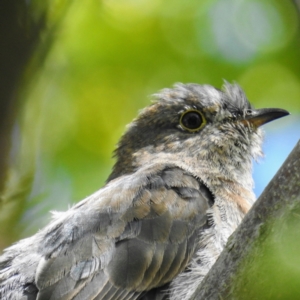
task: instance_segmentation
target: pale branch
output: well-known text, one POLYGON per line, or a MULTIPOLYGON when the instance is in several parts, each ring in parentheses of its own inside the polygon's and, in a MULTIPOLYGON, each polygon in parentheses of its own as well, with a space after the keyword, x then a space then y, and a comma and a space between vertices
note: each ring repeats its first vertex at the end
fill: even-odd
MULTIPOLYGON (((277 250, 278 247, 295 248, 294 241, 299 244, 300 236, 300 214, 300 140, 271 181, 237 229, 229 239, 225 248, 216 262, 191 298, 191 300, 238 299, 252 299, 254 285, 264 285, 269 276, 284 276, 290 272, 284 272, 276 266, 280 264, 280 259, 275 259, 269 258, 272 254, 271 248, 277 250), (297 230, 292 239, 284 240, 293 230, 297 230), (296 216, 297 220, 289 227, 291 218, 296 216), (275 269, 280 274, 271 274, 275 269), (273 244, 273 248, 269 246, 273 244)), ((270 288, 262 289, 262 293, 268 293, 268 297, 260 294, 259 299, 285 299, 278 295, 289 291, 276 290, 276 282, 271 282, 270 288)), ((283 278, 279 277, 278 283, 282 281, 291 282, 289 278, 283 278)), ((282 257, 288 259, 286 252, 282 257)))

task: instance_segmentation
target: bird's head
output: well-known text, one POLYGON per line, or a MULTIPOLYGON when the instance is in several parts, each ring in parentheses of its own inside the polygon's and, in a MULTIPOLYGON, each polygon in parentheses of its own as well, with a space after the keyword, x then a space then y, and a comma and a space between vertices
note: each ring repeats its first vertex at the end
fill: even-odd
POLYGON ((141 166, 153 161, 167 161, 171 162, 186 160, 193 167, 197 168, 201 167, 216 168, 230 176, 230 170, 238 168, 241 174, 251 168, 251 159, 262 155, 261 147, 262 133, 259 127, 268 122, 287 115, 287 111, 280 109, 253 109, 239 85, 225 83, 222 90, 217 89, 209 85, 186 84, 178 84, 172 89, 165 89, 155 96, 155 102, 141 111, 139 115, 129 126, 119 143, 116 152, 117 162, 109 180, 121 175, 133 172, 141 166))

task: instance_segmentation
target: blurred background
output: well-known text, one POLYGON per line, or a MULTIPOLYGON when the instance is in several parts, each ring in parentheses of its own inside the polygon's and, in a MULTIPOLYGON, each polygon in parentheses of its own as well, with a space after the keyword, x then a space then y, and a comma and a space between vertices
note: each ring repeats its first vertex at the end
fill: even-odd
MULTIPOLYGON (((112 152, 125 127, 150 100, 150 95, 165 87, 170 87, 177 82, 207 83, 220 88, 224 79, 241 85, 256 108, 277 107, 290 111, 292 115, 264 126, 266 134, 264 148, 266 157, 254 166, 255 192, 258 197, 300 138, 300 44, 299 15, 300 1, 264 0, 172 0, 88 0, 84 1, 56 0, 39 1, 29 0, 2 0, 0 4, 0 170, 0 250, 19 239, 33 234, 50 220, 49 210, 65 210, 71 205, 99 189, 104 183, 113 164, 112 152)), ((300 279, 300 258, 294 255, 286 268, 286 274, 297 265, 296 273, 300 279)), ((287 299, 296 292, 292 287, 284 290, 282 298, 272 295, 273 299, 287 299)), ((274 269, 272 280, 280 285, 282 280, 274 269)), ((286 255, 282 249, 279 255, 286 255)))

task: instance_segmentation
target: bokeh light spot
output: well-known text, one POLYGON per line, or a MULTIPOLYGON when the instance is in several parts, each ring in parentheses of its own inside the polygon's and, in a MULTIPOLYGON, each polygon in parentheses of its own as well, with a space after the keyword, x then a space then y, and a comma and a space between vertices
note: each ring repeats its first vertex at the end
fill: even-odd
POLYGON ((231 0, 227 1, 218 1, 212 4, 207 15, 203 15, 203 9, 196 23, 198 34, 199 45, 206 53, 219 59, 239 64, 248 62, 262 54, 274 52, 287 45, 295 34, 298 27, 298 20, 296 12, 291 3, 279 1, 250 1, 231 0), (206 19, 208 26, 203 26, 203 19, 206 19), (203 28, 207 28, 207 32, 203 32, 203 28))

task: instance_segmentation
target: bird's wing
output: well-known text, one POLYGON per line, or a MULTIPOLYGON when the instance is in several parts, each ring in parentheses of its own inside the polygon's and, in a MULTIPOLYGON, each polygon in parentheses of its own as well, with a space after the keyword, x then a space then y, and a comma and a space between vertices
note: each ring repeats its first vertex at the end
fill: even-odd
POLYGON ((29 263, 34 275, 32 282, 28 282, 30 277, 28 271, 21 269, 27 267, 23 257, 23 267, 15 265, 22 260, 22 249, 16 252, 17 244, 6 252, 6 260, 0 259, 0 295, 9 294, 9 289, 21 290, 15 282, 21 282, 26 295, 23 299, 54 300, 63 299, 67 300, 72 299, 88 300, 93 299, 106 299, 123 300, 136 299, 146 291, 165 284, 173 279, 179 272, 183 271, 194 252, 200 228, 206 223, 206 212, 212 199, 209 191, 201 182, 186 172, 176 167, 170 167, 162 169, 152 167, 119 178, 110 182, 102 189, 59 216, 48 226, 32 238, 32 252, 36 252, 31 262, 30 250, 27 250, 29 263), (10 272, 10 278, 5 278, 5 272, 10 272), (14 257, 15 252, 18 257, 14 257))

